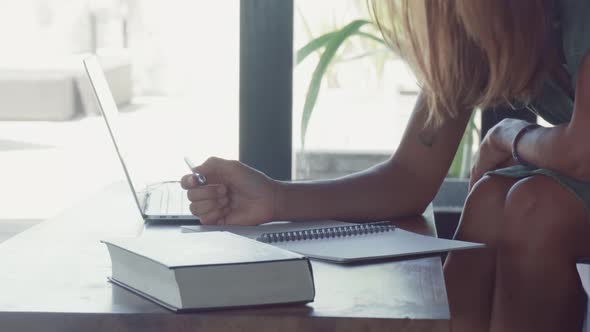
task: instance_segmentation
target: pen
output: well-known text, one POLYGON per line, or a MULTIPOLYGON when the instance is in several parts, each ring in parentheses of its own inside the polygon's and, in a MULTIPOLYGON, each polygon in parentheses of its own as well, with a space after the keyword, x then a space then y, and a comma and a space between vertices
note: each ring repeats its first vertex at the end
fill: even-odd
POLYGON ((191 171, 192 175, 193 174, 199 185, 206 185, 207 183, 206 177, 203 175, 195 171, 195 167, 191 160, 187 157, 185 155, 184 160, 185 162, 191 171))

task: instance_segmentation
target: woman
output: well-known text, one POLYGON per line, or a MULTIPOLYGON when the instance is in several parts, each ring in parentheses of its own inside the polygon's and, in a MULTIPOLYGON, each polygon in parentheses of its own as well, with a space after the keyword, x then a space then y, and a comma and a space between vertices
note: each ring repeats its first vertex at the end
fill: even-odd
POLYGON ((574 264, 579 258, 590 257, 590 146, 586 144, 590 131, 590 57, 583 57, 590 48, 590 2, 574 0, 553 1, 533 0, 456 0, 440 1, 418 0, 374 1, 372 7, 378 24, 389 43, 412 67, 423 88, 399 148, 389 160, 365 171, 335 180, 300 183, 278 182, 238 162, 212 158, 196 169, 208 177, 211 184, 197 187, 194 178, 188 175, 181 179, 191 201, 191 210, 206 224, 232 224, 253 225, 273 220, 339 219, 348 220, 373 220, 420 214, 433 198, 446 174, 472 110, 506 103, 525 106, 556 126, 544 128, 518 120, 505 120, 493 128, 483 140, 472 171, 470 190, 456 239, 487 243, 487 249, 451 253, 444 266, 454 331, 581 331, 586 299, 574 264))

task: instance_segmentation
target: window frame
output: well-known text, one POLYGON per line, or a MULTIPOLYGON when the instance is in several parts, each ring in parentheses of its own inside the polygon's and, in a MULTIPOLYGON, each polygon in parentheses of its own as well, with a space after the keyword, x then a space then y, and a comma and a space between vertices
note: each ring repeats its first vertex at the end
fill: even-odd
POLYGON ((240 7, 239 116, 239 160, 246 164, 263 172, 274 179, 283 180, 292 180, 292 125, 293 77, 293 53, 294 5, 293 0, 240 0, 240 7))

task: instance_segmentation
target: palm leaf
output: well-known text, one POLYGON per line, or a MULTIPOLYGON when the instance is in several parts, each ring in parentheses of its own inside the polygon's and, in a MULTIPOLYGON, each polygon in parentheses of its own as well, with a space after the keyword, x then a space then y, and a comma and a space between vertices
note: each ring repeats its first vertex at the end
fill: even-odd
POLYGON ((367 38, 384 45, 386 44, 384 40, 381 38, 372 34, 361 31, 359 31, 354 34, 367 38))
MULTIPOLYGON (((296 65, 300 64, 307 56, 320 48, 324 46, 342 30, 327 33, 316 38, 312 40, 298 50, 296 54, 295 59, 296 65)), ((356 31, 350 35, 356 35, 370 39, 377 42, 385 45, 384 40, 374 35, 360 31, 356 31)))
MULTIPOLYGON (((371 22, 364 20, 355 20, 337 31, 327 34, 331 37, 321 41, 325 44, 325 49, 320 58, 319 62, 312 75, 312 78, 308 89, 304 106, 301 124, 301 140, 302 148, 304 148, 306 134, 309 122, 320 91, 322 79, 328 67, 339 48, 346 39, 358 32, 361 27, 371 22)), ((323 35, 315 40, 316 41, 327 35, 323 35)))
POLYGON ((380 49, 376 49, 365 52, 349 57, 342 59, 338 59, 337 63, 343 62, 347 62, 356 60, 361 59, 367 57, 375 57, 380 54, 385 54, 389 55, 391 54, 390 49, 386 48, 382 48, 380 49))
POLYGON ((312 53, 316 50, 326 45, 334 36, 338 31, 327 33, 310 41, 310 42, 298 50, 296 54, 296 65, 300 64, 308 55, 312 53))

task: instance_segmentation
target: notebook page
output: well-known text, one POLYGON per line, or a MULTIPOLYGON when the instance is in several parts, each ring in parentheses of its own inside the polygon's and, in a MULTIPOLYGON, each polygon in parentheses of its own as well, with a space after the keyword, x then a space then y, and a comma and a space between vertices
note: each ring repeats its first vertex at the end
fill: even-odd
POLYGON ((484 245, 477 243, 440 239, 435 237, 425 236, 395 228, 394 231, 324 239, 292 241, 273 243, 273 245, 311 257, 321 259, 334 261, 347 262, 383 258, 417 255, 483 247, 484 245))
MULTIPOLYGON (((332 238, 279 242, 275 242, 270 244, 314 258, 345 263, 375 259, 428 254, 445 252, 449 251, 484 247, 484 244, 452 240, 441 239, 434 237, 421 235, 397 228, 393 231, 332 238)), ((203 225, 182 227, 183 232, 195 232, 226 231, 251 238, 256 239, 263 233, 284 232, 307 229, 356 225, 351 223, 327 220, 327 221, 293 222, 277 222, 256 226, 211 226, 203 225)))

